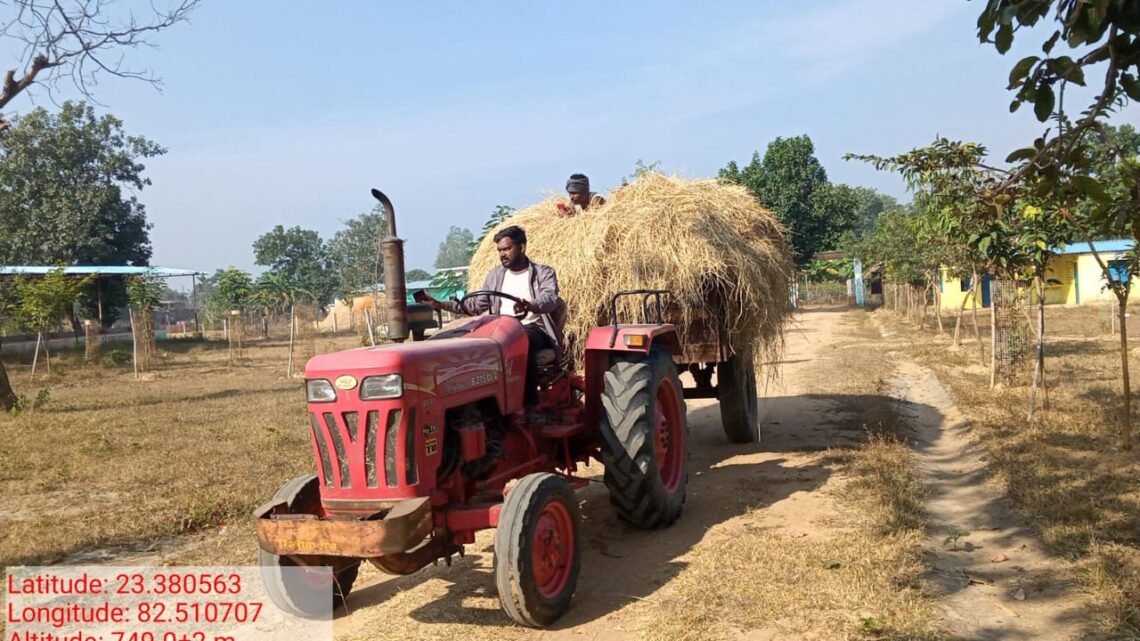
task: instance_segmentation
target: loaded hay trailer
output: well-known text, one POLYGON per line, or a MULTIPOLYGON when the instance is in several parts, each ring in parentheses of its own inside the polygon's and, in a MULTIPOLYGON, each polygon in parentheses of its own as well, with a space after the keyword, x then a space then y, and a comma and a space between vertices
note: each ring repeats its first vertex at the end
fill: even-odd
POLYGON ((474 288, 498 261, 492 236, 510 224, 525 228, 528 238, 527 255, 534 261, 555 267, 569 316, 566 325, 569 358, 581 359, 583 346, 573 338, 587 336, 591 328, 612 322, 612 318, 639 318, 646 323, 654 322, 660 310, 664 321, 678 328, 682 350, 673 356, 680 372, 688 372, 694 381, 683 390, 685 398, 718 398, 723 426, 729 441, 740 443, 759 440, 757 381, 757 365, 777 361, 783 347, 785 322, 790 318, 789 289, 793 276, 793 263, 784 228, 745 188, 718 180, 689 180, 650 172, 614 191, 605 205, 567 216, 558 206, 564 199, 555 197, 520 210, 490 230, 475 252, 468 275, 474 288), (669 291, 659 311, 651 296, 613 296, 642 288, 669 291))

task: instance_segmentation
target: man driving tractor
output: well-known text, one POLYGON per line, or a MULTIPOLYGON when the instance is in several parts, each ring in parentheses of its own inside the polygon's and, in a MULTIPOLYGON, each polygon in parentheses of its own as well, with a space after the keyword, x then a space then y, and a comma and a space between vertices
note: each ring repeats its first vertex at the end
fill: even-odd
MULTIPOLYGON (((484 281, 483 290, 496 291, 512 296, 520 302, 514 303, 514 315, 519 316, 527 335, 529 344, 528 351, 524 403, 528 416, 532 415, 538 401, 537 364, 536 357, 541 350, 553 348, 558 355, 563 344, 559 326, 554 320, 564 303, 560 300, 556 272, 552 267, 530 261, 526 254, 527 235, 523 228, 513 225, 499 231, 494 238, 502 265, 492 269, 484 281)), ((458 301, 443 302, 427 296, 427 302, 436 310, 445 309, 452 313, 475 316, 488 311, 492 314, 499 314, 504 299, 494 296, 482 295, 469 299, 462 307, 458 301)))

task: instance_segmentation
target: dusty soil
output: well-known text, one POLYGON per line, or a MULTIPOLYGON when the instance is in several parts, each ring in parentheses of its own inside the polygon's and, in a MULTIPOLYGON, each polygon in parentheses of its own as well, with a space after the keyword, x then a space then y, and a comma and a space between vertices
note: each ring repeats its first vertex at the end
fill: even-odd
POLYGON ((898 399, 902 415, 914 431, 920 469, 929 492, 926 503, 928 538, 924 545, 930 582, 937 588, 944 627, 961 637, 981 640, 1017 638, 1059 640, 1081 638, 1084 602, 1066 564, 1047 555, 1032 529, 1028 519, 990 482, 983 450, 972 436, 970 425, 936 377, 927 369, 891 352, 898 364, 896 377, 891 380, 891 394, 898 399))
MULTIPOLYGON (((713 401, 688 401, 691 451, 688 499, 681 519, 669 529, 643 532, 621 524, 610 509, 604 487, 593 485, 581 492, 585 539, 583 568, 573 607, 552 631, 527 631, 512 625, 499 609, 491 572, 492 550, 490 533, 482 534, 466 556, 447 567, 432 568, 411 577, 393 579, 368 571, 347 603, 350 612, 336 621, 337 635, 347 639, 370 638, 380 631, 398 631, 410 638, 469 638, 589 639, 676 638, 676 628, 656 624, 671 617, 677 597, 673 584, 697 556, 737 536, 757 536, 756 543, 811 554, 836 553, 851 526, 841 516, 839 466, 832 450, 861 443, 865 435, 858 416, 869 400, 861 395, 843 393, 845 382, 862 377, 850 358, 840 359, 837 350, 856 347, 862 337, 854 335, 863 321, 843 311, 823 310, 801 315, 780 368, 780 380, 769 385, 761 401, 763 442, 755 446, 728 445, 720 428, 718 405, 713 401)), ((767 626, 747 632, 750 639, 798 638, 806 629, 799 621, 774 619, 767 626)), ((845 627, 869 611, 818 621, 806 627, 820 633, 834 625, 845 627)))
MULTIPOLYGON (((762 391, 763 443, 753 446, 730 445, 723 439, 716 402, 688 401, 691 452, 688 500, 682 518, 669 529, 647 532, 629 528, 615 518, 600 482, 582 490, 583 567, 573 607, 552 630, 537 631, 516 627, 500 609, 491 572, 493 533, 483 532, 465 556, 406 577, 387 577, 366 566, 335 627, 338 639, 367 639, 381 635, 423 639, 593 639, 604 641, 647 639, 952 638, 1078 638, 1081 606, 1061 563, 1049 560, 1013 508, 984 478, 984 461, 969 449, 964 419, 931 372, 911 362, 901 349, 906 338, 867 329, 868 318, 860 311, 817 309, 800 314, 779 367, 780 378, 762 391), (870 538, 867 517, 849 504, 849 455, 866 443, 867 428, 888 405, 909 424, 927 487, 929 521, 925 536, 870 538), (753 608, 740 608, 724 598, 725 586, 706 583, 745 555, 741 593, 751 589, 753 608), (948 526, 971 532, 947 544, 948 526), (923 571, 926 581, 911 579, 923 571)), ((161 564, 253 563, 255 543, 248 522, 240 521, 189 536, 132 547, 99 549, 69 555, 68 563, 161 564)))

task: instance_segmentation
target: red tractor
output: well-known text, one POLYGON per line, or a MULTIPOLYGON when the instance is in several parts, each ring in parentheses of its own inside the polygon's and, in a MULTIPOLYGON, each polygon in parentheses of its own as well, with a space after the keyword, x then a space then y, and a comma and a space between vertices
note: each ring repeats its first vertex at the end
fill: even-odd
MULTIPOLYGON (((305 374, 316 474, 293 479, 255 512, 260 562, 273 579, 270 589, 279 605, 306 614, 279 568, 302 565, 311 582, 331 584, 337 605, 348 595, 363 560, 390 574, 405 575, 461 552, 479 530, 495 528, 494 576, 504 610, 514 621, 527 626, 548 626, 566 611, 575 590, 581 563, 580 513, 574 490, 586 486, 579 467, 594 458, 604 465, 604 482, 618 516, 637 527, 653 528, 671 525, 681 513, 686 487, 686 409, 674 357, 681 349, 676 328, 661 321, 661 290, 640 290, 614 296, 639 296, 644 314, 658 322, 620 325, 612 303, 612 325, 593 330, 586 339, 583 373, 556 359, 553 349, 539 353, 541 425, 527 423, 523 403, 528 340, 519 319, 508 315, 478 316, 454 321, 424 340, 424 330, 438 325, 428 305, 406 305, 402 248, 391 203, 380 191, 372 192, 387 210, 390 236, 383 243, 390 344, 317 356, 308 362, 305 374)), ((482 295, 510 297, 497 292, 471 292, 463 300, 482 295)))

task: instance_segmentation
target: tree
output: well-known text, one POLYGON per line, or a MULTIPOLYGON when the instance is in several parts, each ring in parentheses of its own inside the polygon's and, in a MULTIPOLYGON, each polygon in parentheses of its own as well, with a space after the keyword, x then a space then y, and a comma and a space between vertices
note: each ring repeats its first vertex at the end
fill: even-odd
MULTIPOLYGON (((6 230, 0 238, 0 263, 19 264, 147 265, 151 252, 145 208, 133 193, 149 185, 141 160, 165 153, 163 148, 145 138, 126 135, 120 121, 112 115, 96 116, 93 109, 85 103, 66 102, 57 115, 40 108, 20 118, 0 139, 0 227, 6 230)), ((87 316, 100 319, 107 326, 116 319, 116 309, 127 302, 123 279, 102 279, 91 283, 84 294, 87 316)))
POLYGON ((220 308, 222 316, 231 310, 240 310, 245 308, 249 303, 255 291, 255 286, 252 277, 245 271, 231 267, 217 275, 217 287, 215 297, 215 304, 220 308))
MULTIPOLYGON (((1028 413, 1031 420, 1036 404, 1037 391, 1044 383, 1044 280, 1049 260, 1055 256, 1057 248, 1071 240, 1070 226, 1055 217, 1042 215, 1045 208, 1056 208, 1056 202, 1036 200, 1050 195, 1048 190, 1037 189, 1033 181, 1023 181, 1014 190, 1002 184, 1009 171, 986 165, 987 148, 975 143, 965 143, 939 138, 932 145, 889 158, 848 154, 847 159, 855 158, 872 163, 879 169, 888 169, 901 173, 910 186, 929 190, 932 204, 940 211, 940 227, 946 236, 965 243, 974 255, 974 264, 1008 279, 1020 280, 1027 270, 1034 280, 1038 306, 1037 357, 1028 413)), ((991 387, 995 380, 996 360, 991 356, 991 387)), ((977 287, 979 269, 974 267, 971 287, 977 287)), ((991 345, 995 336, 995 328, 991 322, 991 345)))
POLYGON ((417 268, 406 272, 405 275, 406 282, 411 282, 429 280, 433 277, 432 273, 422 269, 417 268))
MULTIPOLYGON (((123 66, 121 57, 115 60, 114 55, 140 46, 155 46, 150 37, 157 33, 186 20, 197 4, 197 0, 184 0, 164 11, 151 6, 152 20, 141 20, 132 12, 121 20, 103 3, 96 0, 62 1, 14 0, 15 17, 0 33, 0 40, 6 40, 12 51, 22 51, 14 66, 7 69, 0 95, 0 114, 18 96, 37 84, 45 84, 50 89, 61 79, 70 78, 85 96, 90 97, 90 89, 102 73, 114 76, 136 78, 157 85, 157 78, 123 66)), ((0 409, 12 410, 17 400, 0 361, 0 409)), ((10 122, 0 115, 0 133, 9 128, 10 122)))
MULTIPOLYGON (((150 5, 150 20, 140 20, 136 11, 128 11, 124 16, 116 16, 109 3, 98 0, 15 0, 11 4, 13 17, 5 22, 5 27, 0 36, 14 50, 22 52, 16 65, 7 70, 0 96, 0 111, 20 94, 37 84, 44 85, 50 90, 57 88, 60 80, 69 79, 85 97, 91 97, 91 91, 102 74, 141 80, 157 86, 161 82, 146 72, 125 67, 122 50, 153 46, 152 35, 188 19, 199 0, 183 0, 165 10, 150 5)), ((6 128, 0 120, 0 131, 6 128)))
POLYGON ((807 134, 789 138, 778 138, 770 143, 762 159, 758 153, 754 153, 751 162, 742 169, 732 160, 718 173, 722 179, 743 185, 767 207, 772 210, 789 230, 796 262, 804 265, 816 252, 834 249, 843 233, 855 226, 858 209, 858 195, 849 187, 829 184, 825 170, 814 155, 814 146, 807 134))
POLYGON ((345 222, 345 227, 337 231, 327 246, 327 253, 336 275, 338 296, 343 300, 350 301, 353 295, 370 289, 383 280, 383 266, 380 253, 380 241, 388 235, 386 214, 382 206, 378 204, 371 210, 345 222))
POLYGON ((855 217, 856 223, 853 231, 860 235, 869 231, 873 228, 878 217, 885 212, 901 209, 901 205, 895 198, 866 187, 850 187, 857 203, 855 217))
MULTIPOLYGON (((82 288, 92 280, 94 276, 78 279, 66 276, 62 267, 53 270, 41 277, 22 277, 16 280, 16 297, 18 302, 14 310, 17 321, 24 327, 37 333, 37 357, 41 341, 50 372, 50 354, 44 332, 64 318, 79 296, 82 288)), ((33 377, 36 363, 33 359, 33 377)))
POLYGON ((434 266, 438 269, 442 269, 465 266, 469 264, 470 256, 468 252, 468 245, 474 241, 472 232, 468 229, 451 226, 444 241, 440 244, 434 266))
POLYGON ((660 160, 646 164, 641 158, 638 158, 635 163, 634 169, 632 174, 622 178, 622 185, 626 185, 630 182, 637 179, 646 174, 652 172, 659 172, 660 160))
POLYGON ((293 288, 308 292, 321 304, 330 300, 336 291, 337 283, 330 258, 322 240, 316 231, 303 229, 298 226, 287 229, 278 224, 269 232, 259 237, 253 244, 256 264, 268 267, 288 280, 293 288))
POLYGON ((133 363, 136 378, 139 371, 146 371, 150 369, 153 357, 157 350, 153 320, 155 311, 161 303, 163 293, 167 288, 165 282, 150 273, 127 278, 127 288, 128 300, 131 307, 131 324, 133 344, 133 363))
MULTIPOLYGON (((1097 253, 1091 239, 1098 234, 1133 237, 1140 241, 1140 165, 1128 151, 1114 142, 1106 128, 1108 119, 1130 100, 1140 100, 1140 5, 1128 0, 988 0, 977 21, 979 41, 992 44, 1001 55, 1009 51, 1018 32, 1026 29, 1031 34, 1052 33, 1041 43, 1041 55, 1028 55, 1012 65, 1008 88, 1015 93, 1009 108, 1012 112, 1029 103, 1039 121, 1052 123, 1030 146, 1014 151, 1005 160, 1018 164, 988 196, 993 201, 1016 189, 1031 190, 1036 198, 1057 203, 1048 215, 1063 218, 1086 240, 1119 304, 1120 320, 1124 320, 1132 279, 1140 274, 1140 262, 1134 250, 1125 263, 1128 278, 1116 278, 1112 267, 1097 253), (1064 99, 1069 85, 1086 87, 1086 70, 1104 79, 1085 95, 1092 96, 1071 123, 1064 99), (1093 147, 1098 136, 1111 151, 1117 171, 1099 175, 1093 147), (1053 53, 1060 42, 1063 49, 1053 53)), ((1120 446, 1126 451, 1132 448, 1131 398, 1127 328, 1122 321, 1120 338, 1123 411, 1120 446)))

